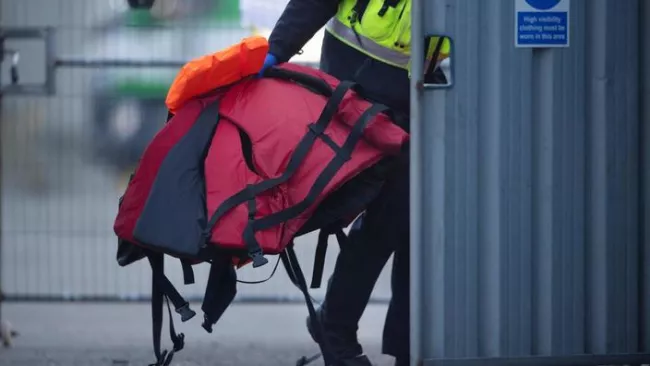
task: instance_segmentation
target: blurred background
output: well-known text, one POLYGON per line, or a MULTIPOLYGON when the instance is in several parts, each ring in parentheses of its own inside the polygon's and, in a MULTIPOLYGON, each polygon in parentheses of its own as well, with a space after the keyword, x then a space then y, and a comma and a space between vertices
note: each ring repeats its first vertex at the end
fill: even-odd
MULTIPOLYGON (((59 342, 72 336, 81 349, 109 350, 112 338, 142 352, 143 362, 152 360, 149 318, 150 268, 146 260, 121 269, 116 262, 116 238, 112 229, 119 197, 142 151, 167 118, 164 102, 167 89, 184 61, 224 48, 251 34, 268 35, 287 0, 156 0, 152 9, 133 9, 127 0, 0 0, 0 23, 5 30, 4 55, 0 77, 2 92, 0 107, 2 182, 0 285, 4 300, 0 315, 20 332, 13 351, 0 350, 0 362, 29 359, 35 363, 72 357, 59 342), (110 338, 111 328, 121 333, 138 332, 142 336, 126 343, 122 336, 110 338), (93 337, 79 336, 88 324, 87 315, 96 325, 93 337), (22 350, 54 350, 58 356, 37 356, 22 350), (19 78, 12 82, 12 62, 19 78), (46 332, 42 318, 50 320, 46 332)), ((316 350, 304 330, 305 309, 301 293, 291 283, 281 267, 268 282, 256 285, 239 284, 232 325, 240 329, 248 320, 238 320, 237 310, 252 302, 256 308, 242 311, 242 318, 261 313, 257 309, 271 303, 293 303, 276 309, 271 318, 284 324, 295 322, 297 339, 311 349, 316 350)), ((369 310, 367 333, 372 341, 380 341, 384 302, 390 297, 389 263, 372 296, 378 310, 369 310)), ((169 259, 165 273, 187 299, 202 300, 209 266, 195 266, 197 284, 183 287, 179 262, 169 259)), ((316 237, 308 236, 298 239, 297 251, 306 274, 310 276, 316 237)), ((322 35, 320 31, 293 61, 317 66, 322 35)), ((240 280, 253 281, 268 278, 275 263, 255 270, 250 266, 238 272, 240 280)), ((198 319, 182 326, 213 343, 224 338, 203 332, 198 319)), ((325 276, 330 274, 337 251, 337 245, 330 246, 325 276)), ((98 364, 86 352, 79 364, 98 364)), ((230 341, 237 350, 242 341, 236 337, 230 341)), ((323 288, 312 292, 316 299, 322 298, 323 288)))

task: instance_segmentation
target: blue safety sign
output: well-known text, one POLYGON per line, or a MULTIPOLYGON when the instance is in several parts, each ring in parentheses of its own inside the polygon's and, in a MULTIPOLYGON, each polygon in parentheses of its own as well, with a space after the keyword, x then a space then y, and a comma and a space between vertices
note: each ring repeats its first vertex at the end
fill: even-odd
POLYGON ((515 0, 515 45, 518 47, 569 47, 570 13, 570 0, 515 0))
POLYGON ((527 3, 532 7, 536 9, 543 10, 548 10, 554 7, 559 4, 561 0, 526 0, 526 4, 527 3))

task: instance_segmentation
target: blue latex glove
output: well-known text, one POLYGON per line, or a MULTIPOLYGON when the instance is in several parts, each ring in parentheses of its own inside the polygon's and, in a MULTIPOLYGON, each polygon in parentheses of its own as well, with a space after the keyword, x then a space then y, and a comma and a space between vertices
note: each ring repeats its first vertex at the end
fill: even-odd
POLYGON ((264 63, 257 77, 261 77, 264 71, 268 68, 272 66, 275 66, 278 62, 278 61, 275 55, 268 53, 265 58, 264 63))

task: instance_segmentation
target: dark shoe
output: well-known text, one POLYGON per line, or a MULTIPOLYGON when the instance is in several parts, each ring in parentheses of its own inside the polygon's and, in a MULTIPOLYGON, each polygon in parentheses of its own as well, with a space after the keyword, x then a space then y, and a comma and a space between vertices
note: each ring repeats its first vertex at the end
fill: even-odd
MULTIPOLYGON (((328 326, 322 309, 317 309, 316 314, 317 320, 314 321, 308 316, 306 320, 308 330, 313 340, 321 346, 324 338, 320 335, 320 328, 316 322, 318 321, 323 325, 325 337, 332 353, 333 353, 329 358, 324 355, 325 365, 330 366, 372 366, 368 358, 363 353, 362 348, 358 342, 355 331, 354 333, 340 331, 336 332, 328 326)), ((327 348, 327 344, 323 346, 327 348)))

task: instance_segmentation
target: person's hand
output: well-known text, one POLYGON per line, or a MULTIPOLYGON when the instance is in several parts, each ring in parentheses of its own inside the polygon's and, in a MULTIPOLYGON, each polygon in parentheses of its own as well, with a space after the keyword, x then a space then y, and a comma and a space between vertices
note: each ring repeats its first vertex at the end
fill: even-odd
POLYGON ((275 66, 278 62, 276 57, 272 54, 268 53, 264 61, 264 63, 257 77, 261 77, 265 70, 271 66, 275 66))

